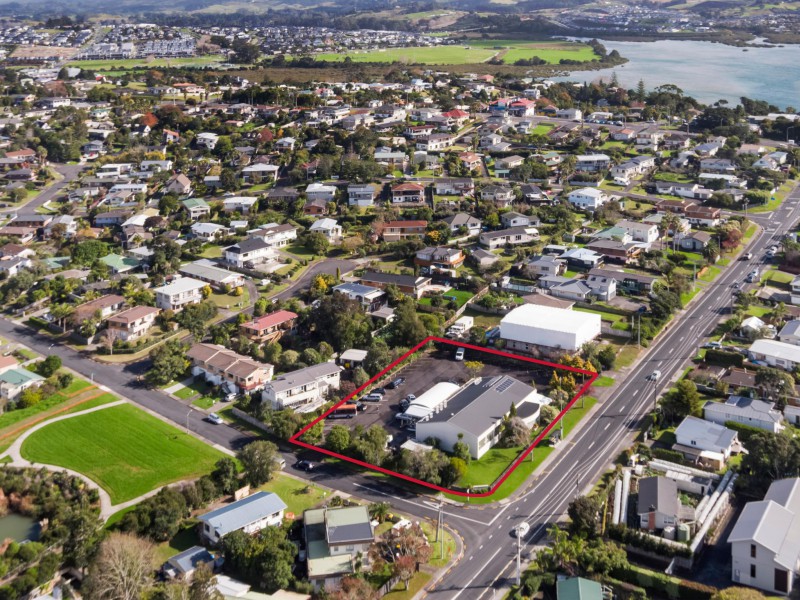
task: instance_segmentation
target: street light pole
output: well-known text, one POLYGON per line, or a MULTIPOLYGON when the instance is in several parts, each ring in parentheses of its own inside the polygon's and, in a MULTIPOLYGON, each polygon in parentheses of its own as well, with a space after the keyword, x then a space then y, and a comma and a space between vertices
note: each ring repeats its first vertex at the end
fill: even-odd
POLYGON ((517 586, 521 586, 521 531, 518 525, 517 530, 517 553, 516 562, 517 574, 516 578, 517 582, 517 586))
POLYGON ((192 411, 191 408, 186 414, 185 420, 185 424, 187 435, 189 432, 189 417, 192 411))

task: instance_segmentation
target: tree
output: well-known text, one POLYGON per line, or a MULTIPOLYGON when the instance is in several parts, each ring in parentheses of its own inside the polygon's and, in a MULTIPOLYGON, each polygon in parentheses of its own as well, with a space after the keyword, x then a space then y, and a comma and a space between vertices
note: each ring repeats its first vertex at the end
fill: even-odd
POLYGON ((369 582, 360 577, 350 576, 346 576, 341 579, 339 588, 328 595, 330 600, 377 600, 379 595, 369 582))
POLYGON ((48 378, 55 374, 62 366, 62 361, 60 357, 56 355, 51 355, 36 364, 36 371, 43 377, 48 378))
POLYGON ((190 581, 188 600, 224 600, 222 593, 217 590, 216 586, 217 580, 209 563, 201 563, 195 570, 190 581))
POLYGON ((116 329, 113 329, 109 327, 102 332, 102 341, 103 345, 106 349, 108 351, 109 355, 113 355, 113 351, 114 345, 116 341, 120 336, 120 330, 116 329))
POLYGON ((19 396, 17 403, 20 408, 28 408, 39 404, 42 398, 42 394, 40 390, 35 387, 29 387, 22 392, 19 396))
POLYGON ((351 442, 351 435, 350 430, 348 427, 341 425, 334 425, 330 430, 325 438, 325 447, 330 450, 339 454, 343 454, 350 446, 351 442))
POLYGON ((468 444, 462 441, 463 435, 461 432, 458 436, 458 441, 453 444, 452 453, 454 457, 463 460, 467 464, 469 464, 472 458, 470 448, 468 444))
POLYGON ((512 448, 527 445, 530 440, 530 429, 520 417, 510 417, 505 423, 500 437, 499 446, 507 448, 512 448))
POLYGON ((353 381, 354 385, 358 388, 367 383, 369 376, 363 368, 359 366, 353 370, 353 381))
POLYGON ((145 377, 150 384, 155 387, 165 385, 171 381, 179 379, 184 375, 190 363, 186 357, 188 347, 177 340, 170 340, 165 343, 155 348, 150 352, 151 366, 145 377))
POLYGON ((470 379, 473 379, 477 377, 483 369, 484 365, 481 361, 465 361, 463 366, 467 369, 470 379))
POLYGON ((763 397, 780 401, 784 404, 787 398, 794 395, 795 391, 794 380, 789 374, 779 369, 768 367, 759 367, 756 373, 755 382, 760 393, 763 397))
POLYGON ((600 505, 596 497, 580 496, 570 503, 568 509, 568 514, 571 520, 569 528, 571 533, 575 535, 579 535, 587 538, 594 537, 597 532, 597 515, 600 505))
POLYGON ((664 398, 661 403, 663 409, 667 417, 672 421, 680 420, 689 415, 699 415, 701 412, 701 399, 695 383, 688 379, 683 379, 676 384, 675 389, 669 392, 664 398))
POLYGON ((415 573, 417 567, 417 563, 414 557, 409 555, 401 555, 395 559, 392 565, 392 573, 400 579, 405 585, 405 589, 408 590, 408 583, 415 573))
POLYGON ((800 440, 784 435, 764 431, 754 433, 747 442, 748 453, 745 454, 740 466, 740 478, 737 482, 738 485, 759 498, 763 497, 764 492, 774 480, 797 475, 797 466, 800 462, 800 440))
POLYGON ((248 482, 253 486, 259 486, 272 479, 272 474, 276 467, 276 459, 278 455, 278 451, 277 447, 274 443, 260 440, 249 444, 237 453, 237 457, 243 466, 248 482))
POLYGON ((155 554, 155 547, 152 543, 132 535, 117 533, 111 533, 109 537, 101 544, 96 558, 90 566, 85 593, 88 600, 139 600, 152 585, 153 561, 155 554))
POLYGON ((330 245, 328 239, 321 233, 317 232, 313 232, 305 235, 303 242, 306 248, 318 255, 324 255, 327 251, 330 245))
POLYGON ((211 476, 218 489, 224 494, 232 494, 239 486, 238 472, 235 461, 228 457, 224 457, 217 461, 211 476))
POLYGON ((603 370, 613 370, 616 362, 616 351, 613 345, 607 344, 600 349, 597 354, 597 358, 603 370))
POLYGON ((66 564, 82 570, 88 566, 97 551, 103 523, 99 518, 96 510, 83 501, 72 504, 63 519, 63 523, 67 536, 63 542, 62 549, 66 564))
POLYGON ((362 365, 369 375, 374 376, 387 367, 391 363, 393 355, 386 341, 383 338, 375 337, 369 347, 364 361, 362 365))
POLYGON ((307 314, 305 323, 308 328, 313 331, 323 340, 330 344, 335 350, 340 352, 355 347, 364 347, 371 339, 371 319, 364 311, 363 307, 357 302, 348 298, 343 294, 334 294, 322 298, 318 306, 307 314))
POLYGON ((424 325, 417 314, 414 301, 409 298, 407 298, 395 308, 395 317, 390 326, 391 337, 395 345, 400 346, 413 346, 419 343, 427 337, 428 333, 424 325))

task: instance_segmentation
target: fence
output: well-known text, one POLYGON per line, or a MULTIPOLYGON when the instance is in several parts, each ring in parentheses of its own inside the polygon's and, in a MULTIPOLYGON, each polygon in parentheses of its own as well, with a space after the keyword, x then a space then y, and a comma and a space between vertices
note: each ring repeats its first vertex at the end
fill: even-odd
POLYGON ((231 410, 231 414, 235 417, 242 420, 256 428, 263 431, 268 433, 272 433, 272 432, 269 426, 242 410, 234 406, 231 410))

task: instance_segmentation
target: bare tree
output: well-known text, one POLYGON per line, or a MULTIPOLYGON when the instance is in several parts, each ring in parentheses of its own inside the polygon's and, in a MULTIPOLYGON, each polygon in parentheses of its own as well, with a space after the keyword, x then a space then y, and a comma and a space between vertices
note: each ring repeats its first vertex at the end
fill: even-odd
POLYGON ((90 566, 87 584, 86 597, 90 600, 137 600, 142 598, 152 583, 154 568, 153 559, 156 547, 151 542, 129 534, 113 533, 101 544, 97 557, 90 566))
POLYGON ((120 338, 120 331, 109 327, 103 332, 102 341, 103 345, 108 351, 109 355, 113 355, 113 350, 115 341, 120 338))

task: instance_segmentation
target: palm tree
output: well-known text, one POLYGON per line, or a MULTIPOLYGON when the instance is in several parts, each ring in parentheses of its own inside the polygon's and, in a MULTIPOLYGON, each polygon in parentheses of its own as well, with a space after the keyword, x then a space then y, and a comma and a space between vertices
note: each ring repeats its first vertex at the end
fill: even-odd
POLYGON ((771 323, 777 327, 778 327, 782 324, 787 315, 787 310, 784 302, 779 302, 773 309, 770 315, 771 323))
POLYGON ((382 523, 387 517, 391 508, 390 504, 386 502, 377 502, 369 505, 369 513, 372 519, 374 519, 382 523))

